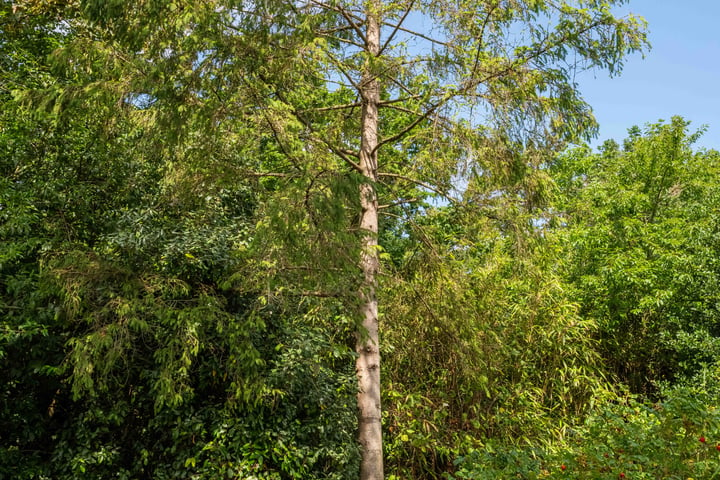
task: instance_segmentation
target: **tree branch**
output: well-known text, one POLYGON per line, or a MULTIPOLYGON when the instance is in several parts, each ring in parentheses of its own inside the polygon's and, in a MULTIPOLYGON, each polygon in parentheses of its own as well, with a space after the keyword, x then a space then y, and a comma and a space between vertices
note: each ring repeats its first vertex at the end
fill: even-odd
POLYGON ((364 49, 365 47, 364 45, 349 39, 345 39, 343 38, 330 35, 322 34, 322 36, 327 37, 327 38, 351 45, 360 49, 364 49))
MULTIPOLYGON (((359 24, 356 24, 353 18, 353 15, 345 9, 339 6, 335 6, 322 2, 315 0, 311 0, 310 3, 314 4, 324 9, 334 11, 342 15, 364 44, 367 44, 367 40, 365 36, 360 28, 359 24)), ((362 18, 355 18, 360 21, 360 24, 362 24, 362 18)))
POLYGON ((394 206, 410 203, 414 203, 419 201, 421 199, 417 198, 411 198, 407 199, 400 199, 396 201, 389 204, 379 205, 378 208, 379 210, 390 208, 394 206))
POLYGON ((444 98, 433 105, 426 111, 422 113, 413 121, 399 132, 379 142, 376 148, 376 150, 385 145, 397 141, 405 136, 418 125, 435 113, 435 111, 450 100, 450 98, 444 98))
POLYGON ((410 0, 407 7, 404 12, 397 24, 380 49, 377 56, 379 57, 386 50, 404 22, 407 16, 410 12, 414 6, 415 0, 410 0))
MULTIPOLYGON (((472 72, 473 77, 467 79, 459 89, 454 90, 446 90, 444 96, 423 113, 406 127, 396 134, 379 142, 376 149, 404 137, 418 125, 432 115, 440 108, 458 96, 466 95, 480 85, 494 79, 507 75, 523 65, 526 65, 533 60, 540 57, 554 48, 568 40, 570 34, 566 34, 555 41, 541 47, 540 46, 531 54, 521 57, 515 59, 505 68, 491 74, 483 78, 473 78, 476 72, 472 72)), ((602 22, 598 20, 589 25, 576 34, 582 34, 599 26, 602 22)), ((398 82, 393 82, 404 89, 406 89, 398 82)))
POLYGON ((399 24, 395 24, 388 22, 384 22, 384 25, 386 25, 414 36, 416 36, 432 43, 446 47, 451 46, 446 42, 444 42, 428 36, 420 33, 416 31, 408 29, 403 27, 399 24))
POLYGON ((359 91, 361 90, 361 86, 354 80, 346 70, 341 62, 333 55, 328 51, 324 52, 332 62, 339 70, 356 90, 359 91))
POLYGON ((421 96, 419 95, 411 95, 413 96, 397 98, 396 99, 380 101, 378 104, 380 106, 389 106, 395 103, 399 103, 411 100, 413 100, 421 98, 421 96))
POLYGON ((494 12, 498 7, 500 3, 497 3, 488 11, 482 25, 480 35, 478 39, 478 47, 476 51, 473 69, 472 68, 472 72, 476 72, 479 63, 480 53, 482 48, 485 44, 484 40, 485 32, 488 23, 494 12))
POLYGON ((240 174, 251 177, 269 177, 286 178, 299 177, 295 174, 291 174, 276 172, 247 172, 247 171, 240 174))
POLYGON ((331 142, 322 137, 312 125, 299 111, 295 110, 282 93, 276 90, 275 94, 283 103, 291 107, 291 112, 295 118, 301 122, 313 135, 331 151, 358 172, 361 172, 359 164, 351 159, 350 156, 359 157, 359 153, 355 152, 355 151, 336 146, 331 142))
POLYGON ((350 109, 359 107, 363 104, 360 102, 353 102, 355 103, 344 104, 325 107, 311 108, 301 110, 298 112, 318 112, 331 111, 345 109, 350 109))
POLYGON ((460 200, 453 197, 447 193, 442 191, 436 187, 425 182, 420 180, 411 178, 401 174, 386 172, 379 172, 377 177, 384 177, 395 178, 409 182, 417 185, 427 189, 441 196, 446 199, 452 203, 457 204, 461 204, 460 200))

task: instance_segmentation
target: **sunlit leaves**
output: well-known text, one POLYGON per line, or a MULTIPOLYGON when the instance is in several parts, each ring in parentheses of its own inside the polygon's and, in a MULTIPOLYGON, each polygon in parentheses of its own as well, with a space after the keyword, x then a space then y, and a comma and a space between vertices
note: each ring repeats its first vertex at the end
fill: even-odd
POLYGON ((643 133, 636 128, 621 152, 615 144, 607 144, 601 154, 578 151, 561 156, 553 168, 565 195, 559 205, 561 221, 569 227, 562 236, 574 249, 569 278, 576 284, 583 306, 584 314, 596 318, 601 326, 604 354, 618 375, 639 392, 652 391, 660 380, 672 380, 678 375, 693 375, 699 365, 716 354, 715 349, 703 352, 702 341, 691 348, 687 336, 699 338, 716 331, 715 295, 706 286, 715 284, 717 272, 712 252, 715 246, 718 157, 716 152, 693 152, 691 147, 698 134, 688 133, 688 123, 679 118, 673 118, 669 124, 660 123, 647 126, 643 133))

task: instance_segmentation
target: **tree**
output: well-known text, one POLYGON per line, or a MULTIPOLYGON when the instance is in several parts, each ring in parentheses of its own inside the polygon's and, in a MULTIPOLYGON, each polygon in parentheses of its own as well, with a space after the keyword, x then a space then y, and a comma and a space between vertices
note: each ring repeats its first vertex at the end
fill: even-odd
POLYGON ((689 132, 689 122, 674 116, 671 121, 631 128, 622 148, 616 142, 607 142, 598 154, 583 148, 570 151, 558 157, 551 168, 561 192, 556 208, 560 216, 556 233, 569 245, 567 279, 574 288, 584 317, 597 321, 602 355, 612 373, 634 392, 656 397, 663 384, 697 376, 705 366, 715 363, 718 355, 716 294, 717 272, 714 259, 716 222, 718 155, 716 151, 692 150, 702 131, 689 132))
MULTIPOLYGON (((246 152, 258 152, 257 143, 265 146, 254 169, 242 164, 239 175, 275 178, 292 193, 280 193, 271 187, 267 206, 283 198, 299 199, 300 210, 273 224, 289 226, 288 234, 269 250, 276 262, 294 268, 267 269, 278 291, 290 287, 296 294, 326 296, 332 289, 359 315, 356 334, 359 438, 362 447, 361 479, 382 479, 380 366, 377 277, 381 262, 378 242, 381 208, 433 194, 452 200, 458 174, 470 183, 500 183, 537 165, 546 152, 593 133, 595 120, 572 80, 577 68, 603 68, 618 73, 627 53, 643 49, 645 40, 642 21, 634 16, 616 19, 610 8, 623 1, 81 2, 70 22, 83 33, 57 55, 60 63, 92 74, 80 90, 65 89, 54 98, 62 106, 68 99, 102 91, 114 96, 114 100, 138 105, 146 100, 157 131, 176 139, 193 134, 206 139, 217 139, 219 130, 232 136, 246 152), (306 269, 309 259, 327 273, 312 275, 287 274, 306 269), (336 224, 313 215, 313 208, 327 208, 336 224), (307 248, 307 244, 296 237, 317 239, 327 249, 307 248), (292 257, 292 250, 305 243, 307 258, 292 257), (349 258, 360 268, 358 274, 345 261, 349 258), (315 282, 322 290, 303 288, 315 282)), ((184 151, 187 156, 199 159, 212 150, 213 140, 203 148, 184 151)), ((464 201, 483 203, 491 198, 468 195, 464 201)), ((468 192, 487 192, 487 189, 468 189, 468 192)))
POLYGON ((319 35, 334 40, 318 52, 346 88, 356 91, 357 104, 332 106, 338 110, 359 108, 359 150, 344 152, 345 141, 328 142, 332 149, 365 179, 360 188, 360 228, 363 233, 360 264, 363 275, 361 310, 363 320, 358 335, 357 352, 359 439, 363 451, 360 479, 383 479, 381 434, 379 333, 376 292, 379 258, 377 241, 379 213, 377 183, 384 176, 396 176, 421 184, 432 185, 433 190, 447 191, 458 161, 445 150, 455 141, 469 148, 464 159, 474 164, 490 136, 462 128, 449 113, 466 106, 487 105, 495 122, 494 135, 530 148, 576 138, 586 133, 593 121, 567 76, 577 65, 565 70, 558 65, 567 58, 567 50, 575 50, 587 65, 614 68, 619 67, 625 52, 641 48, 643 37, 636 19, 616 20, 610 13, 611 1, 585 9, 562 2, 539 2, 512 4, 497 2, 470 2, 463 4, 401 2, 397 4, 377 1, 363 4, 310 2, 304 6, 307 12, 338 12, 341 22, 319 35), (435 167, 431 177, 410 165, 402 165, 399 173, 386 171, 377 158, 382 147, 405 149, 413 144, 428 156, 436 156, 427 167, 435 167), (381 128, 380 111, 383 107, 405 111, 411 118, 404 124, 381 128), (441 32, 433 37, 407 29, 408 19, 418 14, 441 32), (517 45, 507 42, 510 28, 522 29, 528 34, 517 45), (405 50, 407 42, 417 41, 430 51, 417 54, 405 50), (544 28, 538 17, 559 17, 553 29, 544 28), (438 168, 446 160, 451 168, 438 168), (458 141, 464 132, 468 143, 458 141))

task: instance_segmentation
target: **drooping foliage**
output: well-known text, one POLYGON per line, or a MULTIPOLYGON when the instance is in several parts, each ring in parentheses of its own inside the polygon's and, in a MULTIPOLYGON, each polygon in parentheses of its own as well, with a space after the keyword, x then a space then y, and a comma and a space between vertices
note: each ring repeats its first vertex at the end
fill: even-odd
POLYGON ((620 68, 625 54, 643 47, 642 25, 636 18, 616 19, 608 2, 382 2, 378 12, 356 2, 24 2, 2 5, 0 149, 0 476, 23 478, 356 478, 360 456, 356 440, 354 342, 362 336, 356 312, 365 283, 358 265, 367 233, 359 230, 360 190, 370 184, 378 198, 378 295, 381 306, 386 470, 390 478, 511 477, 523 469, 548 477, 560 467, 609 469, 605 457, 621 463, 617 447, 631 451, 630 468, 652 470, 656 457, 630 445, 634 436, 677 447, 677 460, 664 474, 700 475, 713 469, 708 453, 687 439, 718 432, 708 400, 687 401, 699 389, 717 390, 716 152, 694 151, 686 123, 679 119, 633 131, 623 147, 608 144, 597 154, 584 147, 555 156, 565 143, 593 133, 593 116, 572 83, 572 68, 620 68), (365 76, 380 81, 378 177, 370 180, 357 167, 365 76), (368 56, 364 28, 375 15, 382 20, 380 55, 368 56), (620 396, 626 384, 632 392, 667 397, 655 405, 658 414, 620 396), (438 24, 433 39, 411 26, 431 19, 438 24), (672 433, 677 415, 683 418, 683 433, 672 433), (604 427, 628 424, 621 433, 604 427), (684 387, 661 389, 678 380, 684 387))
MULTIPOLYGON (((3 106, 0 147, 2 151, 0 287, 3 322, 0 350, 2 361, 0 476, 11 478, 231 478, 255 475, 267 478, 345 478, 356 466, 351 403, 354 393, 345 319, 335 306, 322 307, 310 300, 279 302, 255 281, 256 262, 246 259, 255 244, 256 213, 263 192, 278 189, 251 178, 239 182, 230 174, 252 162, 273 161, 272 151, 246 158, 247 150, 232 148, 242 130, 210 147, 197 130, 171 143, 158 136, 153 110, 134 97, 112 107, 94 94, 82 98, 63 86, 92 83, 93 71, 58 69, 47 59, 51 51, 83 31, 62 31, 50 13, 43 26, 28 25, 27 36, 45 32, 47 48, 33 53, 14 46, 13 54, 25 56, 20 66, 45 73, 23 77, 17 66, 7 67, 3 106), (31 96, 54 91, 68 95, 63 109, 27 109, 28 96, 17 91, 24 88, 31 96), (186 161, 189 151, 213 152, 202 166, 186 161)), ((35 45, 18 33, 18 46, 35 45)), ((25 22, 8 12, 6 19, 25 22)))
MULTIPOLYGON (((505 425, 500 431, 512 436, 495 435, 481 444, 470 445, 460 454, 451 478, 545 478, 664 478, 674 477, 714 478, 720 470, 717 455, 719 438, 716 399, 718 393, 716 291, 717 152, 691 148, 702 132, 690 133, 688 122, 676 116, 671 122, 631 128, 622 148, 610 140, 596 153, 584 146, 564 153, 542 168, 553 178, 552 200, 529 217, 547 263, 542 265, 543 278, 528 278, 526 271, 520 275, 536 289, 554 275, 562 289, 562 298, 571 305, 569 317, 556 312, 549 318, 568 335, 573 331, 580 336, 563 345, 561 337, 554 337, 562 367, 546 370, 552 363, 535 364, 529 371, 542 372, 546 380, 563 379, 562 372, 580 359, 585 372, 604 373, 605 384, 577 369, 559 384, 576 399, 578 385, 594 386, 584 411, 565 416, 562 409, 574 404, 566 398, 556 405, 545 424, 541 402, 532 403, 533 425, 546 429, 538 438, 518 441, 518 418, 522 418, 522 403, 513 405, 511 413, 502 411, 505 425), (562 323, 562 319, 574 317, 582 322, 562 323)), ((523 325, 517 330, 527 335, 526 350, 542 343, 543 334, 551 330, 534 321, 533 328, 523 325)), ((453 419, 447 403, 428 400, 430 407, 424 418, 453 419)), ((424 458, 411 448, 423 444, 417 440, 406 446, 414 468, 424 458)), ((514 299, 503 315, 516 318, 523 301, 514 299)), ((511 385, 523 384, 518 379, 531 363, 517 364, 511 385)), ((529 385, 504 402, 502 408, 534 389, 529 385)), ((504 353, 506 343, 480 358, 493 359, 504 353)), ((451 296, 444 311, 451 311, 462 303, 451 296)), ((406 427, 414 432, 423 423, 405 420, 406 427)), ((511 350, 526 359, 535 351, 511 350)), ((528 311, 538 315, 544 310, 535 306, 528 311)), ((546 355, 554 350, 546 346, 539 350, 546 355)), ((496 294, 495 299, 508 296, 508 290, 496 294)), ((453 257, 466 251, 455 248, 453 257)), ((409 409, 414 415, 422 409, 409 409)), ((461 444, 456 438, 449 445, 461 444)))
POLYGON ((389 460, 394 462, 400 477, 440 478, 441 473, 453 470, 452 462, 459 454, 490 439, 509 444, 533 444, 563 437, 571 424, 585 412, 592 398, 608 389, 595 345, 595 322, 580 317, 579 306, 570 295, 557 266, 564 262, 558 245, 547 245, 529 223, 512 225, 514 236, 493 219, 464 215, 442 208, 423 219, 428 224, 414 227, 414 245, 423 245, 407 252, 406 263, 394 275, 386 302, 401 320, 386 331, 386 360, 391 380, 388 389, 392 417, 388 427, 399 433, 393 436, 389 460))

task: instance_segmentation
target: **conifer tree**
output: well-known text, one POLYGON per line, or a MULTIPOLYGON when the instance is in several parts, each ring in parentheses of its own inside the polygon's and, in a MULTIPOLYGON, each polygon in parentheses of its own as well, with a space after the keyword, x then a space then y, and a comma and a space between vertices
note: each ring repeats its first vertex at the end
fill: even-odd
MULTIPOLYGON (((595 131, 595 122, 574 81, 574 74, 581 69, 607 69, 612 75, 620 71, 627 54, 645 47, 644 22, 636 16, 616 17, 611 10, 623 0, 365 0, 312 0, 295 2, 218 0, 198 2, 188 0, 108 2, 104 0, 86 0, 70 7, 69 26, 82 33, 56 57, 68 69, 84 69, 93 79, 77 90, 66 89, 56 94, 55 105, 64 105, 77 96, 109 95, 117 105, 148 105, 146 112, 159 132, 172 132, 175 139, 196 136, 208 139, 205 147, 192 150, 197 159, 206 158, 218 135, 232 135, 245 152, 253 142, 273 145, 272 161, 264 150, 261 161, 241 165, 238 176, 282 179, 285 197, 304 198, 305 217, 285 216, 286 223, 301 217, 306 227, 293 230, 306 236, 307 263, 319 263, 325 273, 316 275, 316 283, 327 281, 324 291, 302 288, 313 282, 312 275, 284 277, 300 295, 326 295, 328 289, 343 287, 347 305, 354 305, 357 317, 358 437, 362 453, 360 479, 383 479, 380 391, 380 328, 378 316, 377 279, 381 263, 378 239, 382 206, 406 202, 432 193, 457 202, 480 202, 484 199, 452 194, 460 174, 468 184, 501 177, 511 170, 539 166, 546 153, 556 151, 568 141, 587 137, 595 131), (345 203, 334 211, 340 222, 318 221, 310 212, 314 197, 345 203), (336 235, 329 248, 312 246, 311 241, 336 235), (359 270, 338 262, 349 257, 359 270)), ((41 8, 46 2, 20 2, 20 7, 41 8)), ((288 256, 287 250, 278 247, 267 252, 288 256)))

